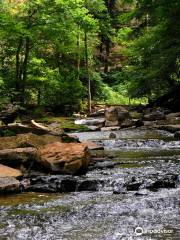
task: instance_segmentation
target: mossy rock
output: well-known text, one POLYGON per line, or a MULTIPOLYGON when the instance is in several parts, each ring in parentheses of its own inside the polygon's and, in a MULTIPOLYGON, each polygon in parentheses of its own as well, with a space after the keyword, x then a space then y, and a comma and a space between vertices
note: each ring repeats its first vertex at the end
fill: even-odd
POLYGON ((35 121, 46 124, 47 126, 51 128, 50 124, 56 123, 56 131, 58 125, 58 128, 64 130, 66 132, 80 132, 89 131, 89 128, 87 126, 83 125, 77 125, 74 123, 75 119, 71 117, 67 118, 68 117, 44 117, 35 121))

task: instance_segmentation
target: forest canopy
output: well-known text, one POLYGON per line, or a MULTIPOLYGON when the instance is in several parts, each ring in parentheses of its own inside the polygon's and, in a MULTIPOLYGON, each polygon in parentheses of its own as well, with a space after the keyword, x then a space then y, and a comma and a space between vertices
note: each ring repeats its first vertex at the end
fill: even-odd
POLYGON ((130 0, 32 0, 2 0, 0 4, 0 84, 1 104, 9 102, 18 102, 23 105, 28 104, 34 104, 48 106, 64 106, 68 105, 75 106, 79 109, 88 102, 89 109, 91 101, 127 104, 129 99, 145 98, 151 100, 169 92, 180 83, 180 1, 176 0, 169 1, 165 0, 142 0, 136 1, 130 0))

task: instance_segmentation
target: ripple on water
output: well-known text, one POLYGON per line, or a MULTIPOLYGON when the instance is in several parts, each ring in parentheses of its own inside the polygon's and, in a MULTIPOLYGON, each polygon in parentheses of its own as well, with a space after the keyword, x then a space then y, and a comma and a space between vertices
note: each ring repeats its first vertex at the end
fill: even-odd
MULTIPOLYGON (((180 239, 178 230, 180 229, 179 208, 179 204, 180 188, 160 189, 155 192, 148 190, 144 193, 137 195, 135 191, 130 191, 125 194, 113 194, 112 188, 117 184, 122 184, 130 179, 134 176, 140 182, 142 178, 150 176, 160 177, 166 174, 174 174, 179 172, 180 168, 179 160, 180 152, 177 146, 178 142, 173 142, 170 135, 162 131, 149 131, 135 129, 116 132, 119 140, 130 144, 141 143, 139 147, 135 146, 135 149, 126 149, 123 145, 122 149, 105 150, 103 153, 109 160, 118 163, 115 168, 109 169, 96 169, 88 172, 87 177, 92 178, 103 179, 106 183, 106 187, 102 186, 100 192, 78 192, 66 194, 50 194, 26 193, 9 196, 4 196, 0 197, 0 239, 21 240, 31 239, 46 240, 114 240, 126 240, 135 239, 139 240, 162 239, 180 239), (138 227, 142 228, 143 232, 142 235, 137 236, 134 230, 138 227), (144 147, 148 141, 152 144, 148 149, 144 147), (165 230, 169 230, 170 234, 165 234, 165 230), (162 232, 154 234, 154 230, 162 232), (166 147, 159 149, 165 143, 166 147), (151 143, 152 139, 157 139, 151 143), (152 147, 154 143, 157 147, 152 147), (173 143, 176 148, 172 147, 173 143)), ((97 132, 99 133, 81 133, 79 137, 88 139, 108 141, 107 137, 109 133, 97 132)), ((102 151, 98 153, 102 154, 102 151)))

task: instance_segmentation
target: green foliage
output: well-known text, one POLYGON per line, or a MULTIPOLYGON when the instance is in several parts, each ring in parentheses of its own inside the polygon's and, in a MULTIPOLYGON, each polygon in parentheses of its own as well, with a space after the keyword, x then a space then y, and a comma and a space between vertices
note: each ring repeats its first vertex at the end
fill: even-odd
POLYGON ((88 96, 88 81, 90 77, 92 96, 93 100, 124 104, 129 102, 129 96, 132 98, 141 97, 154 98, 166 92, 172 87, 179 84, 180 27, 180 4, 178 0, 167 1, 163 0, 156 1, 144 0, 139 1, 131 0, 122 1, 116 0, 62 0, 50 1, 46 0, 18 1, 0 0, 0 62, 0 92, 1 96, 0 105, 12 101, 17 101, 23 103, 30 103, 42 105, 59 106, 63 108, 68 105, 73 106, 84 106, 88 96))
POLYGON ((171 75, 171 78, 177 82, 178 83, 180 83, 180 62, 179 57, 176 62, 176 72, 171 75))
POLYGON ((132 37, 132 32, 129 39, 123 44, 127 46, 126 53, 128 60, 125 64, 124 69, 128 69, 129 92, 131 96, 146 96, 149 98, 154 98, 163 94, 176 84, 178 83, 178 77, 177 60, 180 53, 180 43, 179 45, 180 32, 179 28, 180 22, 180 18, 178 13, 180 10, 180 3, 176 0, 168 2, 163 0, 157 1, 148 1, 144 0, 139 2, 138 7, 133 12, 135 17, 136 15, 137 26, 134 32, 134 37, 132 37))

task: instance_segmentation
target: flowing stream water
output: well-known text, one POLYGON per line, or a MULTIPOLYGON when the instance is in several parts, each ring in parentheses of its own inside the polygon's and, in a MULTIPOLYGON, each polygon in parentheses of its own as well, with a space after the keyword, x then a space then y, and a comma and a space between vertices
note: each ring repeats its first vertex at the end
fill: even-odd
POLYGON ((96 132, 80 133, 76 134, 82 140, 92 140, 106 149, 93 152, 96 158, 104 156, 107 160, 104 162, 98 161, 96 167, 92 168, 87 172, 86 177, 90 179, 96 179, 100 181, 98 191, 85 191, 68 193, 64 194, 60 193, 36 193, 30 192, 0 197, 0 240, 27 240, 37 239, 42 240, 116 240, 122 239, 127 240, 135 239, 140 240, 161 239, 163 240, 180 239, 180 228, 179 205, 180 187, 179 183, 180 159, 180 141, 174 139, 173 135, 164 131, 141 129, 115 131, 116 139, 109 139, 110 132, 96 132), (123 187, 127 185, 126 191, 123 187))

